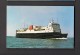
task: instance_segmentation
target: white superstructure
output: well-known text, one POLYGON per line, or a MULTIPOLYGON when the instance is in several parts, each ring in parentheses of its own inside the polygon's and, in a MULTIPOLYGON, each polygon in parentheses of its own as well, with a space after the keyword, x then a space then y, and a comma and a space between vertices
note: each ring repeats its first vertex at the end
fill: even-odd
POLYGON ((61 32, 60 25, 57 23, 53 22, 53 20, 47 25, 49 26, 36 26, 32 25, 28 28, 21 29, 16 31, 18 33, 42 33, 55 32, 61 32))

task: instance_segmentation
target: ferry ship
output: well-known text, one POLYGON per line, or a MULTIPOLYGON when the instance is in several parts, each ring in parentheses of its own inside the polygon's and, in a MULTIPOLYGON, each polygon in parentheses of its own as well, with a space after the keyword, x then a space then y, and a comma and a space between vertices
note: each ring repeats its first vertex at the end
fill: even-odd
POLYGON ((21 28, 23 29, 16 30, 16 37, 19 38, 44 38, 42 39, 47 38, 54 38, 58 39, 61 38, 59 39, 63 38, 67 38, 68 33, 62 33, 61 31, 60 24, 56 22, 55 23, 52 19, 50 23, 49 21, 49 24, 46 26, 39 26, 31 25, 27 28, 21 28))

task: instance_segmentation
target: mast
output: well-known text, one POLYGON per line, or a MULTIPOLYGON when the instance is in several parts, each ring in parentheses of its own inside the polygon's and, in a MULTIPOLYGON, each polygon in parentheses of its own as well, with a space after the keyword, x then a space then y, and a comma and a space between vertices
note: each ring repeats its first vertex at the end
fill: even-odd
POLYGON ((52 20, 52 24, 54 22, 53 18, 52 20))
POLYGON ((57 19, 57 24, 58 22, 58 17, 57 19))

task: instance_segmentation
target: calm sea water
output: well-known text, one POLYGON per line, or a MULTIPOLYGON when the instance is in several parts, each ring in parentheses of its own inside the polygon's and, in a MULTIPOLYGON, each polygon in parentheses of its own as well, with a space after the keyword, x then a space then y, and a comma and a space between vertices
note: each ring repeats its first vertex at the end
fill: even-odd
POLYGON ((25 38, 19 38, 8 36, 7 35, 6 46, 8 48, 74 48, 74 38, 62 39, 39 39, 25 38))

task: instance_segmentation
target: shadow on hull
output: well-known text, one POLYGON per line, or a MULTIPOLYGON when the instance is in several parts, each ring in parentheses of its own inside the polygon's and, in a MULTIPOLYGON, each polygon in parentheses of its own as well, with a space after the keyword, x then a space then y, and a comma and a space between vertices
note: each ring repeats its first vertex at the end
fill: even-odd
POLYGON ((16 37, 19 38, 39 38, 43 39, 52 38, 67 38, 67 36, 68 34, 55 33, 16 33, 16 37))

